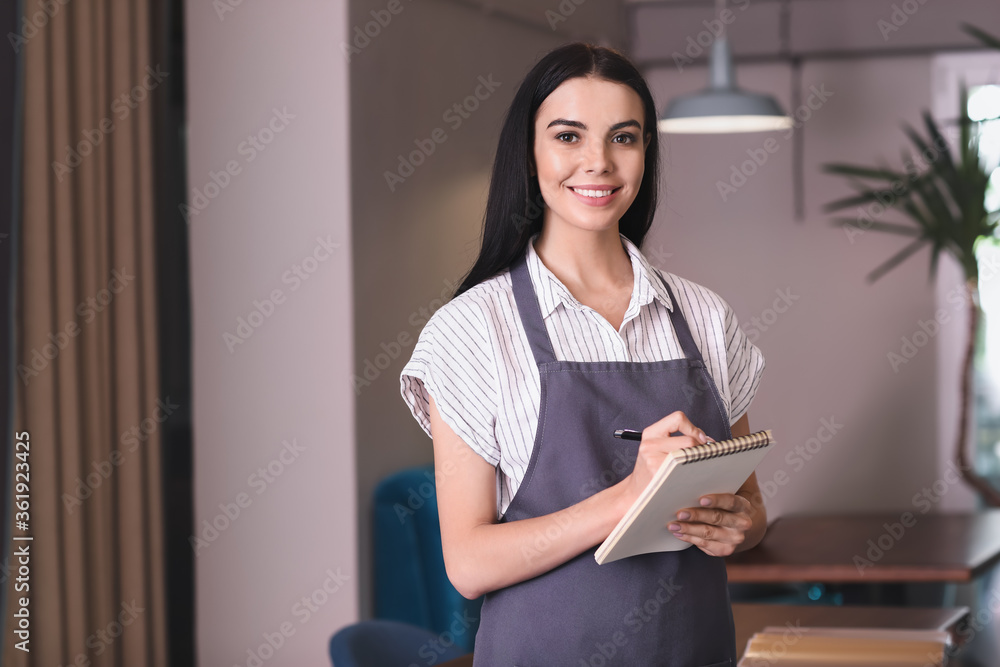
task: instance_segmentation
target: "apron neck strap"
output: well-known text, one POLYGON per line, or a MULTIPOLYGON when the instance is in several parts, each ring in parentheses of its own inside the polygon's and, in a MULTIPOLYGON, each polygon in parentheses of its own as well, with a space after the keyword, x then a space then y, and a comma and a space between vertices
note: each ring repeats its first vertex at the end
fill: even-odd
POLYGON ((687 323, 680 311, 680 306, 670 286, 660 273, 654 269, 654 272, 658 274, 666 290, 672 306, 669 315, 676 335, 686 358, 704 362, 703 358, 699 349, 695 343, 687 323))
POLYGON ((510 270, 512 283, 512 287, 521 321, 526 333, 534 358, 539 366, 545 363, 555 361, 555 357, 549 336, 546 330, 535 291, 532 285, 526 259, 527 251, 515 261, 510 270))
MULTIPOLYGON (((513 292, 522 323, 528 338, 533 355, 538 365, 556 361, 551 342, 542 317, 536 293, 533 287, 527 265, 527 251, 511 265, 510 271, 513 292)), ((660 279, 664 285, 673 307, 669 314, 671 322, 685 357, 690 360, 704 361, 694 340, 686 321, 681 313, 679 304, 666 280, 660 275, 660 279)))

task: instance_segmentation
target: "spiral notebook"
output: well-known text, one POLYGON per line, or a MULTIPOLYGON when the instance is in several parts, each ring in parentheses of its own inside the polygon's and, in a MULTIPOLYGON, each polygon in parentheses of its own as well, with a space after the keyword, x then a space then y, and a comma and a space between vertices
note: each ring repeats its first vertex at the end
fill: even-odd
POLYGON ((596 563, 601 564, 644 553, 682 550, 694 545, 672 536, 667 527, 681 509, 699 506, 699 498, 708 493, 735 493, 749 477, 774 443, 770 430, 763 430, 745 436, 675 450, 669 453, 653 478, 595 553, 596 563))

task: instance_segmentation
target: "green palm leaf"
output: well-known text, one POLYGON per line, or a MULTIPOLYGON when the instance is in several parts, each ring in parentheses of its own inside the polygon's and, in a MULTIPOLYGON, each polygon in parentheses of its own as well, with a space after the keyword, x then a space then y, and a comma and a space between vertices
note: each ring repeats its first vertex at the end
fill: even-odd
POLYGON ((842 175, 873 179, 877 179, 894 181, 899 180, 904 180, 908 177, 904 174, 887 169, 878 169, 838 163, 824 164, 823 171, 842 175))
POLYGON ((921 249, 925 243, 925 239, 917 239, 906 246, 895 255, 867 275, 868 282, 874 282, 921 249))
MULTIPOLYGON (((939 173, 946 178, 957 176, 956 169, 948 150, 939 150, 936 146, 933 147, 919 135, 915 129, 907 123, 902 123, 903 130, 918 149, 919 155, 924 156, 931 156, 929 162, 932 169, 936 166, 939 173)), ((925 115, 925 123, 937 129, 932 119, 925 115)), ((947 143, 937 145, 942 145, 947 146, 947 143)), ((932 135, 932 144, 934 138, 932 135)))
POLYGON ((962 30, 976 38, 983 43, 988 46, 995 49, 1000 49, 1000 39, 968 23, 960 24, 962 30))
POLYGON ((863 209, 856 220, 844 217, 835 218, 832 224, 905 236, 913 240, 868 275, 868 281, 875 281, 927 245, 930 250, 930 277, 936 276, 940 255, 944 252, 952 254, 961 265, 967 278, 977 277, 978 271, 974 248, 977 239, 994 235, 1000 222, 995 212, 986 212, 985 201, 990 175, 980 161, 978 123, 970 119, 967 112, 968 90, 965 81, 960 81, 959 144, 956 157, 950 152, 946 138, 929 112, 921 111, 924 133, 904 122, 902 128, 921 164, 910 158, 911 151, 902 151, 906 173, 888 167, 829 162, 822 167, 825 172, 845 177, 856 193, 824 204, 823 211, 829 213, 879 203, 886 207, 898 210, 912 221, 912 226, 878 220, 868 208, 863 209))
MULTIPOLYGON (((963 173, 967 174, 966 170, 971 161, 972 143, 970 137, 972 124, 967 112, 968 100, 968 89, 963 78, 960 82, 960 103, 959 101, 960 115, 959 119, 960 127, 959 149, 963 168, 963 173)), ((977 156, 978 154, 978 143, 976 149, 977 156)))
MULTIPOLYGON (((995 243, 1000 211, 986 211, 986 198, 990 175, 980 160, 979 127, 968 115, 968 89, 963 79, 960 83, 959 118, 959 134, 957 157, 953 158, 937 125, 927 110, 921 113, 927 138, 908 125, 903 126, 904 133, 923 156, 933 158, 927 166, 909 179, 893 206, 911 218, 919 235, 866 276, 869 282, 875 281, 916 253, 926 245, 930 246, 930 281, 934 280, 942 253, 949 252, 959 261, 965 276, 965 294, 970 300, 969 331, 962 370, 960 416, 954 459, 964 481, 981 494, 991 506, 1000 507, 1000 491, 970 465, 966 449, 969 429, 973 362, 980 309, 976 304, 978 265, 975 249, 977 244, 988 239, 995 243)), ((878 168, 867 173, 861 167, 851 172, 838 172, 852 180, 849 185, 858 190, 855 179, 882 180, 884 169, 878 168)), ((992 48, 1000 49, 1000 39, 969 24, 962 24, 962 29, 992 48)), ((868 228, 883 232, 912 235, 902 231, 903 225, 872 221, 868 228)), ((863 186, 862 194, 832 202, 834 207, 881 193, 863 186)), ((911 163, 904 152, 904 164, 911 163)), ((838 218, 834 223, 841 223, 846 219, 838 218)))
POLYGON ((923 210, 920 209, 912 199, 908 198, 901 203, 901 205, 905 213, 906 213, 915 221, 920 229, 925 229, 929 227, 931 223, 928 217, 923 210))
POLYGON ((832 222, 834 225, 843 227, 847 226, 865 230, 871 229, 913 237, 922 236, 921 230, 914 227, 899 224, 874 221, 870 223, 859 224, 858 220, 849 218, 835 218, 832 222))
POLYGON ((825 204, 823 208, 825 212, 832 212, 846 208, 850 208, 866 204, 877 202, 892 202, 898 199, 899 196, 890 187, 876 190, 867 190, 858 195, 848 197, 825 204))

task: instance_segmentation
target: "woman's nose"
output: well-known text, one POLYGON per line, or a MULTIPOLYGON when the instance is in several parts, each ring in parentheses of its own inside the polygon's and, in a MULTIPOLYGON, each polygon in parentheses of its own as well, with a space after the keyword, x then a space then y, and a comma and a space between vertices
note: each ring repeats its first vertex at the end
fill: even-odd
POLYGON ((611 162, 606 143, 602 141, 589 141, 585 147, 583 152, 584 168, 588 173, 603 173, 611 169, 611 162))

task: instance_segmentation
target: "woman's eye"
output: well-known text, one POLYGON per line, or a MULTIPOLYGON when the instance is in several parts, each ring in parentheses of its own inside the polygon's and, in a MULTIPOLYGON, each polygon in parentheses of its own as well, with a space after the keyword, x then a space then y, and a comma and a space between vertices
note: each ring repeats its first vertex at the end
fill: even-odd
POLYGON ((561 142, 567 142, 567 143, 576 139, 576 135, 570 132, 560 133, 560 134, 556 135, 556 139, 561 142))
POLYGON ((627 134, 622 134, 614 136, 614 141, 618 143, 629 144, 635 142, 635 138, 633 135, 625 133, 627 134))

